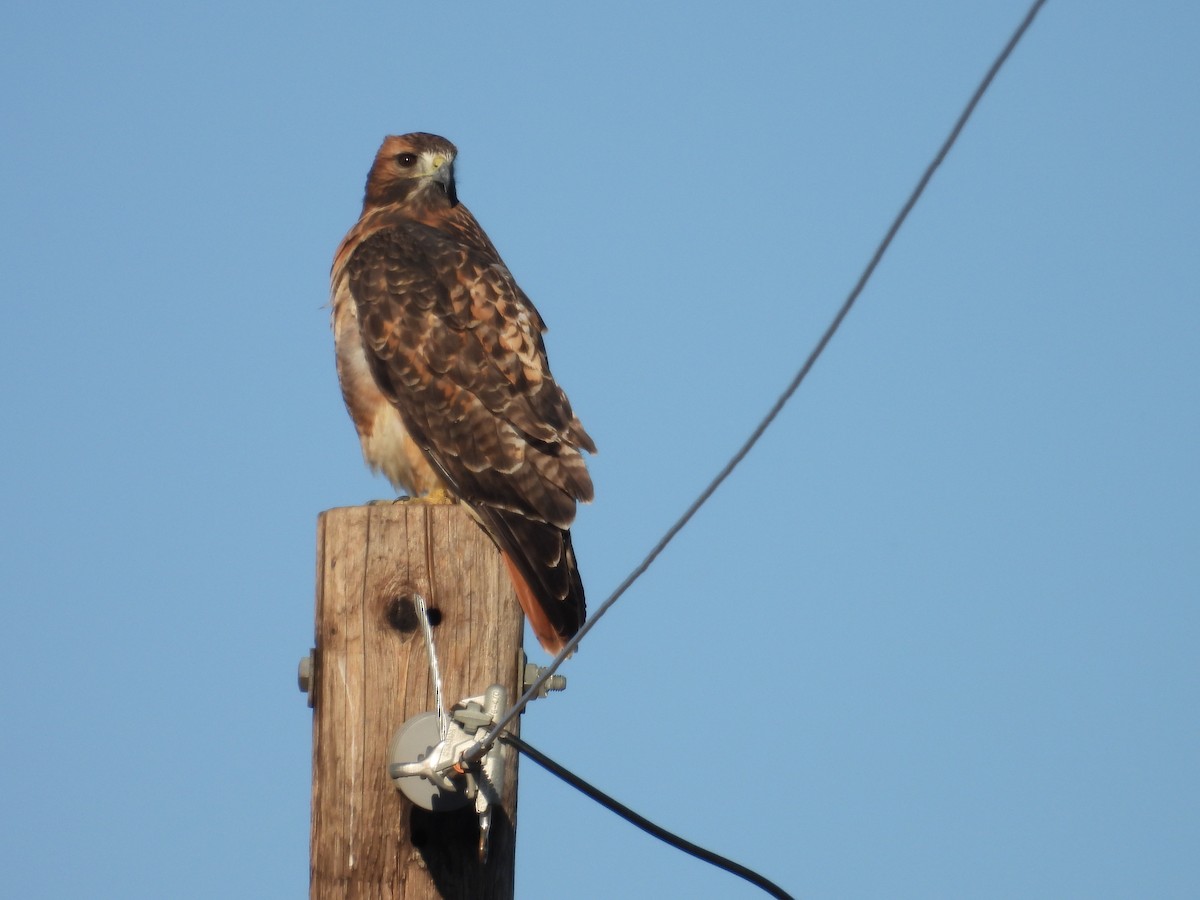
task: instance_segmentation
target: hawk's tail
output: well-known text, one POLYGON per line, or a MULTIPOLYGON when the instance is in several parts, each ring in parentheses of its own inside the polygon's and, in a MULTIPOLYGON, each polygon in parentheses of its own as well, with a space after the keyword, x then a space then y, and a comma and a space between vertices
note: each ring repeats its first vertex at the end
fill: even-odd
POLYGON ((493 527, 488 529, 500 547, 512 578, 520 604, 539 642, 547 652, 556 656, 582 625, 586 614, 584 590, 576 562, 569 531, 513 513, 491 509, 486 519, 493 527))

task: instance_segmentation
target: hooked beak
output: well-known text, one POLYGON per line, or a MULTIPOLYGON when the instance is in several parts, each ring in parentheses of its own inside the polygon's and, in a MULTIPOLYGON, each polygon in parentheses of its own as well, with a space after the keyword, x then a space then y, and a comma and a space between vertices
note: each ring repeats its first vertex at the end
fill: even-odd
POLYGON ((432 160, 435 170, 432 177, 435 183, 439 184, 453 207, 458 204, 453 168, 453 161, 439 154, 432 160))

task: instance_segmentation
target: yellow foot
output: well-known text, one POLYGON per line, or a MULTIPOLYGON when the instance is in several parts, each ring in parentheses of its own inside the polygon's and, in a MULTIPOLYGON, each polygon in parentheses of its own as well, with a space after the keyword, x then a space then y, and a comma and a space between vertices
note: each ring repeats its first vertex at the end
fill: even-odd
POLYGON ((421 502, 436 505, 448 505, 456 503, 457 499, 451 495, 442 487, 436 487, 427 494, 417 499, 421 502))
POLYGON ((367 501, 364 505, 370 506, 399 504, 412 502, 436 505, 451 505, 458 502, 456 498, 448 493, 445 488, 437 487, 424 495, 417 497, 402 495, 392 499, 380 499, 367 501))

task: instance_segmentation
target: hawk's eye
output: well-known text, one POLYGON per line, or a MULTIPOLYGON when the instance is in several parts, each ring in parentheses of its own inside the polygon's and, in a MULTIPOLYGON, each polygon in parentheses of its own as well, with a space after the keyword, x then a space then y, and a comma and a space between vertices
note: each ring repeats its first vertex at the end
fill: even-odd
POLYGON ((411 168, 418 160, 418 155, 411 153, 403 153, 396 156, 396 161, 401 168, 411 168))

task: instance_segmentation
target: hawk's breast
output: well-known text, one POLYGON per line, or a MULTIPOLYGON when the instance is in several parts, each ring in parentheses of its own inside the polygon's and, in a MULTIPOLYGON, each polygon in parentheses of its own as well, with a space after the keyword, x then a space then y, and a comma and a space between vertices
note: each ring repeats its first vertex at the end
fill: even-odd
POLYGON ((381 472, 396 488, 417 496, 443 485, 406 429, 398 411, 378 387, 363 350, 356 305, 343 274, 333 289, 332 317, 338 378, 346 406, 356 426, 365 460, 373 470, 381 472))

